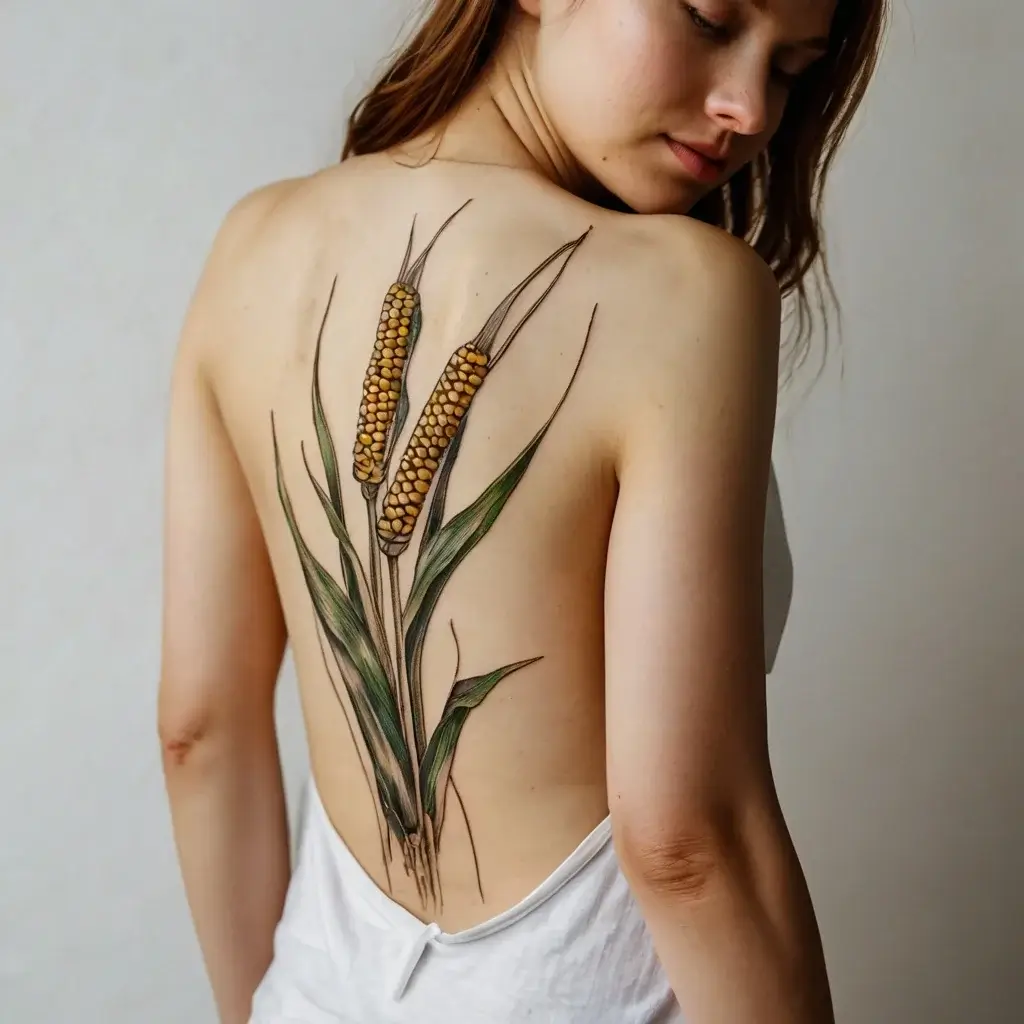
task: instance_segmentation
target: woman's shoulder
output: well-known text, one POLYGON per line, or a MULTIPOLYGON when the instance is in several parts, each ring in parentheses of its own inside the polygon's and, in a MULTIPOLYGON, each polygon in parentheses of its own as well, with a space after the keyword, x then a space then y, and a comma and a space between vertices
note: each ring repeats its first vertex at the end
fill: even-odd
POLYGON ((629 356, 640 345, 657 356, 664 366, 680 365, 684 377, 692 377, 693 359, 725 361, 734 357, 745 358, 744 348, 769 346, 776 358, 781 311, 780 292, 772 271, 751 246, 721 230, 684 216, 613 216, 603 223, 603 230, 595 231, 591 253, 592 287, 601 305, 602 317, 617 349, 629 356))
POLYGON ((603 394, 615 397, 606 403, 620 470, 649 448, 653 436, 670 437, 678 460, 701 444, 706 468, 716 464, 723 473, 731 450, 724 436, 733 432, 770 437, 777 390, 781 311, 779 290, 770 268, 750 246, 720 230, 687 218, 647 216, 613 224, 594 237, 592 288, 599 306, 594 335, 594 364, 600 367, 603 394))
POLYGON ((670 302, 683 302, 692 308, 693 304, 741 301, 746 297, 778 296, 778 287, 771 270, 757 252, 745 241, 721 229, 686 216, 670 215, 618 215, 609 224, 616 236, 608 240, 613 247, 624 243, 629 253, 628 264, 634 277, 643 275, 656 285, 660 293, 670 302))

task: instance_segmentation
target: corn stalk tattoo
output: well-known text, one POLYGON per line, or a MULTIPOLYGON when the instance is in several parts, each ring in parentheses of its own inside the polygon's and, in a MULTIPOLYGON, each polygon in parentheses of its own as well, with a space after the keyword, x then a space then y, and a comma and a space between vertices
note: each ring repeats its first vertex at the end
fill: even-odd
POLYGON ((449 789, 454 793, 469 834, 481 900, 484 895, 469 818, 451 775, 458 743, 468 717, 503 680, 540 660, 534 656, 471 678, 456 678, 429 737, 423 707, 422 653, 437 602, 457 567, 490 530, 525 473, 572 387, 589 340, 597 307, 593 311, 576 365, 558 404, 524 449, 469 506, 449 517, 446 508, 448 485, 474 399, 518 334, 549 295, 589 231, 556 249, 508 293, 473 339, 457 347, 443 369, 402 450, 389 483, 389 472, 409 411, 405 377, 422 328, 420 283, 430 251, 468 202, 444 222, 416 260, 410 263, 415 231, 414 219, 401 268, 385 298, 363 384, 352 456, 352 472, 365 503, 370 542, 365 565, 349 534, 341 491, 341 466, 320 393, 320 357, 323 335, 337 285, 335 277, 316 341, 311 395, 312 415, 324 480, 322 485, 300 445, 307 473, 338 546, 334 573, 312 551, 298 525, 284 476, 273 412, 271 422, 278 492, 315 613, 325 664, 374 797, 381 851, 389 889, 396 857, 415 884, 425 910, 441 908, 443 899, 438 863, 449 789), (497 338, 511 310, 526 288, 553 264, 558 264, 550 281, 499 346, 497 338), (411 583, 403 601, 400 563, 411 546, 416 553, 411 583), (384 599, 384 559, 389 595, 384 599), (384 624, 390 615, 392 638, 384 624))

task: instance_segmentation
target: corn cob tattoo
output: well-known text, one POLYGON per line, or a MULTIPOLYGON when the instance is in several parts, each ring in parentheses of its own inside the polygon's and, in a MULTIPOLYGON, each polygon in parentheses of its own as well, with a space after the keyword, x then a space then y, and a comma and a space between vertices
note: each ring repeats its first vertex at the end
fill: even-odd
POLYGON ((360 407, 354 456, 354 477, 363 484, 378 485, 383 481, 385 448, 394 421, 410 345, 418 332, 419 295, 414 286, 396 283, 391 286, 384 302, 373 353, 364 379, 362 403, 360 407))
POLYGON ((379 545, 385 556, 396 557, 407 547, 446 450, 457 435, 478 389, 519 332, 545 299, 560 277, 572 255, 588 234, 584 235, 562 246, 548 257, 508 294, 472 341, 458 348, 449 359, 421 413, 386 496, 376 529, 379 545), (499 331, 513 304, 525 288, 549 265, 568 252, 568 256, 554 277, 495 353, 491 352, 499 331))
POLYGON ((459 348, 450 358, 421 414, 384 502, 383 513, 378 522, 378 535, 388 554, 394 547, 403 548, 412 532, 444 452, 454 437, 473 396, 487 374, 488 356, 470 343, 459 348))
POLYGON ((422 317, 418 287, 429 254, 441 235, 471 200, 465 203, 443 223, 415 262, 409 265, 416 219, 410 231, 403 263, 396 280, 389 289, 383 303, 374 348, 364 377, 362 399, 359 411, 353 455, 353 475, 362 485, 364 496, 372 500, 384 478, 389 451, 388 443, 399 418, 404 386, 404 371, 419 335, 422 317))

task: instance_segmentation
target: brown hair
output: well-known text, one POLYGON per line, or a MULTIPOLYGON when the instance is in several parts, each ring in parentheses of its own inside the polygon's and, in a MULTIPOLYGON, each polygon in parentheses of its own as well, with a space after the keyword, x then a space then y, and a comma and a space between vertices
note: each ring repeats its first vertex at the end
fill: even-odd
MULTIPOLYGON (((863 97, 879 58, 890 0, 838 0, 831 29, 829 53, 801 78, 792 91, 780 128, 762 154, 692 208, 689 215, 747 239, 772 269, 783 294, 795 293, 797 321, 790 373, 807 355, 811 315, 806 277, 817 264, 830 297, 835 300, 824 251, 821 218, 824 184, 829 170, 863 97)), ((440 125, 477 85, 498 50, 515 6, 515 0, 435 0, 427 5, 419 27, 352 112, 341 158, 383 151, 402 144, 440 125)), ((818 281, 816 306, 828 331, 822 287, 818 281)))

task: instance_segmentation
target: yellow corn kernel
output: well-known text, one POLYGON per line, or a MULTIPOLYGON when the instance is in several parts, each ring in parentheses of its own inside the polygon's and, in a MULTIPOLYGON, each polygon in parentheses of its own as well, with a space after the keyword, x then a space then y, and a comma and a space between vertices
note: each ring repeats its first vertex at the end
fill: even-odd
POLYGON ((384 500, 383 513, 378 520, 377 533, 382 549, 389 555, 397 555, 407 546, 439 464, 439 459, 456 433, 475 392, 487 373, 488 355, 480 352, 470 343, 459 348, 450 358, 422 412, 401 460, 394 480, 384 500), (462 381, 462 390, 456 390, 455 384, 462 381), (470 377, 476 378, 477 384, 470 382, 470 377))
POLYGON ((386 444, 394 421, 403 370, 408 356, 407 346, 410 330, 419 301, 417 290, 408 284, 394 283, 390 288, 384 301, 373 352, 365 375, 353 454, 353 475, 363 484, 378 485, 384 480, 383 467, 386 444))

